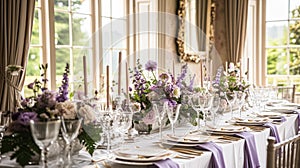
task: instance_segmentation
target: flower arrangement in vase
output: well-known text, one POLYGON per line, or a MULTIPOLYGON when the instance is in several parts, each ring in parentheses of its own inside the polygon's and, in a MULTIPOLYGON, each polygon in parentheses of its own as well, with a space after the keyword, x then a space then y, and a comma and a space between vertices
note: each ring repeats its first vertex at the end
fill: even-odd
POLYGON ((22 166, 29 164, 32 158, 40 154, 40 149, 35 143, 31 134, 29 124, 30 120, 39 121, 43 121, 56 120, 62 117, 65 119, 76 119, 80 115, 84 118, 84 122, 78 136, 79 141, 84 145, 89 153, 93 154, 96 144, 93 138, 86 131, 83 127, 91 127, 93 126, 92 122, 94 119, 92 111, 88 106, 76 106, 73 102, 69 101, 69 94, 68 90, 69 82, 68 76, 69 72, 69 64, 66 64, 65 72, 63 75, 62 84, 59 88, 58 92, 48 90, 47 85, 46 70, 47 72, 47 64, 45 65, 41 65, 40 68, 42 71, 42 81, 36 80, 28 85, 27 87, 33 91, 34 95, 23 99, 21 101, 22 108, 12 114, 12 121, 8 127, 2 142, 1 154, 11 152, 10 159, 15 159, 22 166))
MULTIPOLYGON (((191 78, 189 86, 186 84, 184 80, 187 74, 187 64, 182 65, 181 73, 176 80, 174 75, 168 72, 164 72, 157 75, 156 76, 157 64, 155 61, 149 60, 145 65, 145 70, 149 72, 149 77, 145 76, 143 67, 137 59, 137 66, 132 70, 130 70, 133 87, 129 87, 131 101, 135 102, 140 104, 141 108, 141 112, 135 114, 134 119, 134 124, 137 125, 136 129, 140 129, 138 124, 142 124, 145 129, 145 131, 149 133, 153 129, 152 127, 156 121, 155 113, 152 109, 152 105, 153 101, 167 102, 169 107, 174 107, 179 104, 181 104, 183 100, 183 96, 185 93, 193 90, 193 84, 195 76, 191 78)), ((191 108, 184 106, 185 110, 191 110, 191 108)), ((182 114, 187 116, 187 112, 182 114)))

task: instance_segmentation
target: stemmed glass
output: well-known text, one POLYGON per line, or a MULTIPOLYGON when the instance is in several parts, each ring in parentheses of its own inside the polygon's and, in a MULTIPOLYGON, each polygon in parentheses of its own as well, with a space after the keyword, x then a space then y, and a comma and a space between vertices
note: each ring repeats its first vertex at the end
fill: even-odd
POLYGON ((67 154, 67 158, 66 165, 70 166, 71 164, 72 166, 71 152, 72 154, 72 144, 74 140, 78 135, 81 124, 83 119, 82 118, 78 119, 67 120, 67 119, 62 118, 62 125, 61 129, 62 135, 65 141, 68 148, 67 154))
POLYGON ((152 102, 153 108, 153 109, 158 120, 159 125, 159 129, 160 139, 162 139, 162 128, 163 122, 162 124, 167 109, 168 103, 166 102, 162 105, 161 106, 161 102, 152 102))
POLYGON ((245 92, 241 91, 235 91, 236 93, 236 104, 238 105, 239 111, 239 116, 241 119, 241 112, 244 105, 246 96, 245 92))
POLYGON ((179 115, 181 104, 178 104, 174 106, 170 106, 168 105, 164 106, 166 109, 167 115, 171 125, 172 131, 172 136, 175 136, 174 125, 174 124, 177 120, 179 115))
POLYGON ((212 104, 210 110, 212 114, 211 114, 213 118, 212 117, 213 123, 212 122, 214 128, 215 126, 216 128, 217 122, 216 123, 217 118, 216 120, 217 116, 217 111, 219 110, 221 98, 220 97, 218 94, 215 94, 212 100, 212 104))
POLYGON ((200 96, 198 94, 195 94, 191 95, 189 102, 189 103, 196 112, 197 114, 197 129, 199 132, 200 128, 200 113, 202 109, 200 105, 200 96))
POLYGON ((48 167, 47 162, 47 155, 49 151, 49 146, 54 143, 58 136, 61 124, 61 121, 59 120, 42 122, 38 121, 30 120, 30 127, 33 138, 35 142, 40 148, 42 152, 41 153, 41 160, 44 168, 46 168, 48 167))
POLYGON ((230 109, 231 114, 231 118, 232 120, 234 116, 233 115, 233 104, 235 103, 236 99, 236 93, 234 92, 224 92, 225 96, 226 99, 230 109))
POLYGON ((100 123, 102 128, 105 133, 107 137, 107 150, 106 148, 107 157, 110 157, 111 139, 111 131, 114 127, 114 114, 112 110, 108 108, 109 109, 101 110, 97 111, 96 118, 98 123, 100 123))
POLYGON ((116 123, 115 124, 121 134, 123 142, 125 141, 125 135, 132 126, 132 122, 133 114, 130 104, 125 103, 116 110, 115 115, 115 119, 116 123))
MULTIPOLYGON (((8 114, 4 113, 5 112, 0 112, 0 150, 2 147, 2 141, 4 134, 5 131, 9 123, 9 118, 8 114)), ((0 163, 2 160, 1 149, 0 152, 0 163)))

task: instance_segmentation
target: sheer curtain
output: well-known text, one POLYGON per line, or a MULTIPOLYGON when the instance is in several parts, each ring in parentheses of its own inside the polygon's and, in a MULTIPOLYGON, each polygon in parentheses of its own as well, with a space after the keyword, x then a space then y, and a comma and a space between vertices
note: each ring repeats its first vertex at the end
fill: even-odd
POLYGON ((19 65, 26 69, 27 59, 30 42, 34 14, 35 0, 0 0, 0 32, 1 36, 0 41, 0 53, 1 57, 0 66, 0 107, 0 111, 15 111, 17 103, 16 99, 20 97, 19 92, 22 88, 24 84, 25 74, 25 70, 20 73, 18 77, 12 77, 4 71, 7 65, 19 65), (9 86, 9 80, 12 83, 9 86))
POLYGON ((245 43, 246 32, 247 22, 248 4, 248 0, 225 0, 225 32, 227 41, 226 52, 227 57, 225 60, 235 63, 239 62, 242 55, 245 43))
POLYGON ((207 15, 208 1, 206 0, 196 0, 196 25, 199 29, 196 30, 198 30, 200 29, 200 32, 197 33, 198 37, 198 39, 197 37, 198 43, 199 51, 205 51, 206 49, 206 32, 207 34, 206 27, 207 29, 206 25, 210 23, 207 23, 207 15))

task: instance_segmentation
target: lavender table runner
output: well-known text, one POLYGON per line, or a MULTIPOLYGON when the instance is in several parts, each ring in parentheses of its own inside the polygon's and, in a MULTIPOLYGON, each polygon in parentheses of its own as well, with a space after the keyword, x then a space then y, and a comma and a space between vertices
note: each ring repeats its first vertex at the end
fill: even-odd
POLYGON ((196 148, 199 149, 210 151, 212 152, 212 159, 210 161, 209 167, 212 168, 225 168, 225 165, 223 153, 221 148, 214 143, 212 142, 207 142, 209 143, 199 144, 198 144, 196 148))
POLYGON ((234 135, 242 138, 245 139, 245 145, 244 162, 244 168, 256 168, 260 167, 260 163, 259 163, 257 151, 254 135, 248 132, 242 132, 234 135))

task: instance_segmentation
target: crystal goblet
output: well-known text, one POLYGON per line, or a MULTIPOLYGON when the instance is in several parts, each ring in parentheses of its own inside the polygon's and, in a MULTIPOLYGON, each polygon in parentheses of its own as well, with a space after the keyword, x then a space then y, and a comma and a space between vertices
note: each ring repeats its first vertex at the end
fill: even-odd
POLYGON ((40 148, 42 152, 41 153, 41 160, 43 165, 42 167, 46 168, 48 167, 47 160, 47 155, 49 151, 49 146, 54 143, 58 136, 60 127, 61 126, 61 122, 60 120, 50 121, 44 121, 46 122, 30 120, 30 127, 33 138, 35 142, 40 148))
POLYGON ((69 166, 72 165, 71 152, 72 154, 72 144, 75 139, 78 135, 81 124, 83 119, 82 118, 78 119, 66 119, 62 118, 62 125, 61 129, 62 135, 66 143, 67 147, 67 159, 65 163, 65 165, 69 166))
POLYGON ((171 125, 172 131, 172 135, 175 136, 175 134, 174 125, 178 118, 180 110, 181 104, 178 104, 174 106, 167 105, 163 107, 167 108, 166 109, 167 115, 171 125))

